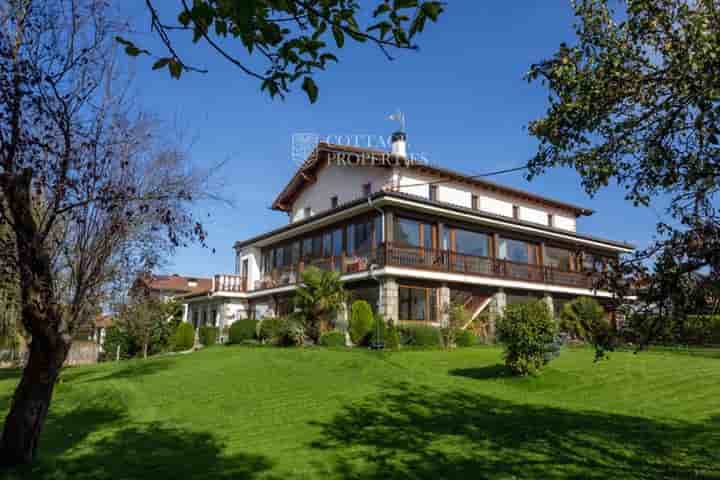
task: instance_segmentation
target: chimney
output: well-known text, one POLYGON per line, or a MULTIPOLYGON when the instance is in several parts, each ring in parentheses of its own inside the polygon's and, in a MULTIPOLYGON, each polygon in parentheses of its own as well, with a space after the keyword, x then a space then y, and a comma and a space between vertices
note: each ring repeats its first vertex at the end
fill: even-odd
POLYGON ((391 153, 398 156, 407 157, 407 141, 406 143, 407 135, 403 131, 398 131, 393 133, 391 139, 391 153))

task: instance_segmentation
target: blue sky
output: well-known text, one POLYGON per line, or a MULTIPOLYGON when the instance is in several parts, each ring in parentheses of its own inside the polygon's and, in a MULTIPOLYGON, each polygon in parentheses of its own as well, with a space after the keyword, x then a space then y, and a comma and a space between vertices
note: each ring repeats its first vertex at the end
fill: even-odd
MULTIPOLYGON (((177 43, 189 62, 210 69, 208 74, 185 74, 179 81, 150 70, 149 59, 131 60, 139 103, 171 125, 179 125, 189 141, 189 152, 194 163, 206 166, 226 162, 218 175, 223 181, 222 195, 233 202, 233 207, 215 203, 197 206, 209 234, 207 250, 195 245, 178 251, 164 271, 203 276, 234 270, 232 243, 287 223, 287 215, 269 210, 271 202, 292 175, 296 166, 291 159, 291 135, 296 132, 314 132, 324 135, 389 135, 396 126, 386 118, 398 107, 406 114, 408 135, 412 150, 424 152, 433 163, 472 174, 519 166, 532 156, 537 143, 524 130, 529 121, 542 115, 547 105, 547 93, 540 84, 529 84, 522 78, 531 64, 551 55, 562 41, 573 42, 573 17, 569 1, 524 2, 477 2, 450 0, 446 13, 419 38, 420 52, 398 52, 391 63, 373 46, 348 44, 340 52, 341 62, 315 78, 320 86, 320 99, 311 106, 300 89, 284 100, 271 100, 259 90, 259 84, 213 54, 207 46, 192 46, 182 39, 177 43)), ((591 199, 584 193, 574 171, 556 169, 529 183, 519 173, 497 176, 492 180, 594 209, 597 214, 579 219, 579 231, 644 246, 652 237, 660 208, 635 208, 623 200, 623 190, 610 186, 591 199)), ((130 38, 161 54, 161 48, 148 33, 149 19, 140 2, 129 10, 137 33, 130 38)))

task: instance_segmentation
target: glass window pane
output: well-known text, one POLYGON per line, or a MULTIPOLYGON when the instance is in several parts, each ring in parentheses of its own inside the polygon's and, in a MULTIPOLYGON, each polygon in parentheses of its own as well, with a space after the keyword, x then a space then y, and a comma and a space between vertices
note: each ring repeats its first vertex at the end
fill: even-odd
POLYGON ((357 252, 366 252, 370 250, 372 245, 372 239, 371 235, 372 231, 372 222, 365 221, 355 225, 355 238, 356 236, 355 245, 357 252))
POLYGON ((307 238, 303 240, 302 245, 302 257, 305 258, 310 258, 312 254, 312 238, 307 238))
POLYGON ((468 231, 467 230, 455 229, 455 243, 454 250, 458 253, 469 255, 488 257, 489 255, 489 243, 490 241, 489 236, 483 233, 468 231))
POLYGON ((420 247, 420 237, 419 222, 410 219, 398 218, 395 224, 395 242, 402 246, 409 246, 420 247))
POLYGON ((351 254, 355 252, 355 225, 351 224, 347 226, 347 253, 351 254))
POLYGON ((553 247, 546 247, 545 252, 545 264, 552 267, 567 271, 570 270, 574 255, 571 251, 564 249, 553 247))
POLYGON ((375 225, 374 227, 375 241, 375 246, 379 246, 383 243, 382 216, 377 216, 374 221, 375 225))
POLYGON ((322 255, 322 237, 318 235, 318 236, 313 237, 312 242, 312 254, 313 258, 320 258, 322 255))
POLYGON ((343 229, 335 229, 332 234, 332 256, 339 256, 342 254, 343 246, 343 229))
POLYGON ((329 232, 324 234, 323 239, 323 255, 324 257, 328 257, 332 255, 332 236, 331 232, 329 232))
POLYGON ((499 258, 509 260, 514 262, 534 264, 536 263, 536 250, 537 246, 523 241, 503 238, 501 237, 499 247, 499 258))

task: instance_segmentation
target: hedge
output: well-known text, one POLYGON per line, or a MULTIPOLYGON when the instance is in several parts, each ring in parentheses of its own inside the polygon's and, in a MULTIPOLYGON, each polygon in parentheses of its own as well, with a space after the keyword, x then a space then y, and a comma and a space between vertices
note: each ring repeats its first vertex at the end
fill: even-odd
POLYGON ((464 330, 458 330, 455 335, 455 343, 457 347, 469 347, 478 344, 478 337, 470 330, 466 329, 464 330))
POLYGON ((374 321, 372 309, 369 303, 363 300, 358 300, 352 303, 349 331, 352 342, 357 345, 365 345, 369 342, 373 329, 374 321))
POLYGON ((400 335, 401 343, 404 345, 419 347, 441 347, 443 344, 440 329, 429 325, 404 325, 400 327, 400 335))
POLYGON ((257 331, 259 322, 255 320, 240 320, 235 322, 230 326, 228 343, 233 344, 238 344, 248 340, 252 340, 257 338, 257 331))
POLYGON ((202 326, 199 330, 199 340, 202 345, 207 347, 215 345, 217 342, 219 334, 219 328, 211 326, 202 326))

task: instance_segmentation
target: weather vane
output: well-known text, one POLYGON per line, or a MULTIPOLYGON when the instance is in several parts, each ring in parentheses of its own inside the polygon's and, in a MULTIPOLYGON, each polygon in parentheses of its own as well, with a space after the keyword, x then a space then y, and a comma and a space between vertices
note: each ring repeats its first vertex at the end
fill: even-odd
POLYGON ((400 132, 405 132, 405 116, 399 109, 394 113, 389 116, 389 120, 398 121, 400 124, 400 132))

